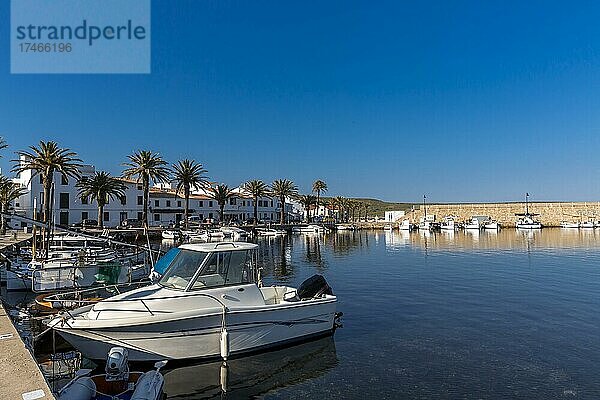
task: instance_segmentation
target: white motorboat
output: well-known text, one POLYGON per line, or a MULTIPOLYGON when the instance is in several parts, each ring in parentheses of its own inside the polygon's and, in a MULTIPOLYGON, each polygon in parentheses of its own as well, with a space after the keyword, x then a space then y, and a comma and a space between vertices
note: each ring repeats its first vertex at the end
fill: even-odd
POLYGON ((323 226, 314 224, 309 224, 311 225, 301 225, 292 227, 292 232, 295 233, 324 233, 328 232, 328 229, 323 226))
POLYGON ((391 224, 387 224, 385 225, 384 226, 384 230, 387 231, 393 231, 393 226, 391 224))
POLYGON ((209 239, 209 235, 208 231, 203 231, 199 230, 195 231, 189 230, 182 230, 181 233, 186 241, 191 242, 201 240, 207 240, 209 239))
POLYGON ((112 347, 109 352, 106 360, 105 373, 91 375, 92 369, 82 369, 77 372, 75 378, 66 384, 58 393, 58 400, 101 400, 105 399, 122 400, 159 400, 163 398, 164 377, 159 371, 167 362, 162 360, 154 364, 155 369, 144 373, 129 370, 127 349, 119 347, 112 347))
POLYGON ((452 216, 446 216, 440 225, 440 229, 446 231, 454 231, 456 227, 455 222, 455 218, 452 216))
POLYGON ((230 227, 222 227, 221 230, 222 231, 226 234, 226 237, 232 237, 234 241, 238 241, 238 240, 247 238, 248 236, 248 232, 238 227, 232 226, 228 226, 230 227))
POLYGON ((297 288, 282 286, 263 287, 256 263, 256 245, 244 242, 226 242, 182 245, 158 283, 121 294, 58 316, 47 324, 55 330, 89 359, 102 359, 111 346, 120 346, 128 349, 131 361, 144 361, 170 359, 211 358, 221 357, 226 360, 230 356, 258 350, 332 333, 335 325, 337 299, 322 276, 314 275, 297 288))
POLYGON ((483 223, 483 229, 488 230, 499 230, 501 227, 500 223, 499 223, 495 220, 489 220, 483 223))
POLYGON ((287 234, 286 230, 282 230, 267 228, 256 228, 257 235, 260 236, 282 236, 287 234))
POLYGON ((82 248, 77 251, 53 251, 49 253, 49 258, 45 260, 35 260, 24 263, 11 265, 7 272, 7 290, 30 290, 37 293, 41 293, 50 291, 89 287, 97 285, 131 282, 147 278, 150 271, 143 252, 120 253, 110 248, 99 249, 93 248, 82 248))
POLYGON ((593 229, 597 226, 595 222, 591 219, 590 220, 581 222, 580 227, 583 229, 593 229))
POLYGON ((412 226, 409 220, 408 219, 404 219, 399 225, 399 230, 406 231, 410 231, 412 230, 412 226))
POLYGON ((172 230, 163 230, 161 234, 162 238, 168 240, 178 240, 182 238, 182 235, 180 231, 172 230))
POLYGON ((464 228, 466 230, 480 230, 482 226, 479 219, 476 217, 472 217, 470 221, 466 222, 465 221, 464 228))
POLYGON ((356 226, 355 226, 351 224, 337 224, 336 227, 337 230, 349 230, 351 231, 356 230, 356 226))
POLYGON ((562 221, 560 225, 562 227, 560 228, 572 229, 576 229, 580 227, 580 224, 577 222, 562 221))
POLYGON ((418 228, 421 231, 429 231, 432 229, 432 225, 430 221, 426 220, 423 220, 419 223, 418 228))

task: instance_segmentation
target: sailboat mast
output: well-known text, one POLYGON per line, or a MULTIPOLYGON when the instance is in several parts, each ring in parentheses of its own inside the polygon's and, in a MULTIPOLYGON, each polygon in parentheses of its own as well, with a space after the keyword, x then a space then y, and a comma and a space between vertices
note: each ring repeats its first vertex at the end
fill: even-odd
POLYGON ((526 194, 526 212, 527 216, 529 214, 528 209, 528 198, 529 194, 527 192, 526 194))
POLYGON ((426 220, 427 215, 426 200, 426 195, 424 195, 423 198, 424 212, 424 216, 426 220))

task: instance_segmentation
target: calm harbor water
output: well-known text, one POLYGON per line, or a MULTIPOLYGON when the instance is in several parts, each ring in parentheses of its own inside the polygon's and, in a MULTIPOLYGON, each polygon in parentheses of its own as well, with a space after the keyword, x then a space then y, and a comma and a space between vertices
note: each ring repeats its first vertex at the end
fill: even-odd
MULTIPOLYGON (((600 232, 568 231, 553 229, 525 233, 507 229, 498 233, 410 234, 375 232, 346 232, 323 236, 298 235, 261 240, 261 256, 267 283, 298 283, 315 273, 324 274, 339 297, 339 310, 344 312, 343 327, 331 338, 280 351, 237 360, 230 364, 227 398, 305 399, 314 398, 360 399, 370 397, 382 399, 415 398, 520 398, 533 399, 566 398, 591 399, 600 397, 600 315, 598 311, 600 302, 600 232)), ((208 398, 220 394, 220 362, 208 365, 188 366, 166 372, 167 398, 208 398)))
POLYGON ((431 398, 500 399, 508 398, 539 399, 560 398, 595 399, 600 397, 600 288, 600 231, 545 229, 533 233, 506 229, 499 232, 412 233, 372 231, 346 232, 324 235, 295 235, 260 239, 260 256, 265 284, 282 283, 297 285, 315 273, 324 274, 338 298, 343 325, 333 336, 289 348, 229 361, 227 369, 219 362, 208 364, 167 365, 165 369, 165 390, 169 399, 230 398, 300 399, 313 398, 344 399, 427 399, 431 398), (225 394, 221 384, 224 376, 228 376, 225 394))

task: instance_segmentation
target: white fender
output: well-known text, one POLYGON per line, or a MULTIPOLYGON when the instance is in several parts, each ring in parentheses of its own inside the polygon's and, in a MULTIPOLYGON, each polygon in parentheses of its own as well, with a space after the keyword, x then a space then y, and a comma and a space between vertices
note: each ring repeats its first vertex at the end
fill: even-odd
POLYGON ((221 333, 220 344, 220 350, 221 356, 223 360, 227 361, 229 354, 229 335, 225 327, 222 331, 221 333))

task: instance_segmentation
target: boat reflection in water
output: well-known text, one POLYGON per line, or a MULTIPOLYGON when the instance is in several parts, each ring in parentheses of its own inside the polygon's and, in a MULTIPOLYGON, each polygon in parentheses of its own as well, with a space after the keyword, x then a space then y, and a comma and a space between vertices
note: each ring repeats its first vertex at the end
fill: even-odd
POLYGON ((329 370, 335 367, 338 363, 333 336, 328 336, 323 338, 278 350, 230 360, 226 363, 217 362, 189 365, 163 372, 165 380, 164 391, 168 399, 206 399, 225 395, 228 399, 245 398, 250 398, 266 393, 275 389, 298 383, 324 375, 329 370))

